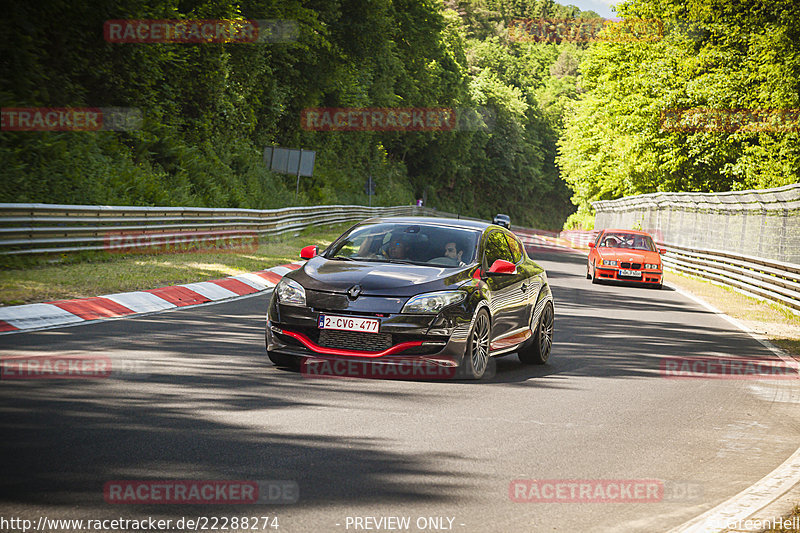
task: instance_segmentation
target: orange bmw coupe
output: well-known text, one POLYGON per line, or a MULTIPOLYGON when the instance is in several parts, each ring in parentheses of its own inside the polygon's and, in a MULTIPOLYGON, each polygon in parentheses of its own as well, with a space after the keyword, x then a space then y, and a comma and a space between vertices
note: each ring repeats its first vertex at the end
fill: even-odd
POLYGON ((593 284, 605 280, 641 284, 658 288, 662 288, 663 276, 661 254, 665 253, 665 249, 658 249, 650 235, 646 232, 633 230, 605 229, 600 232, 595 241, 589 243, 590 251, 588 256, 587 271, 587 279, 592 279, 593 284))

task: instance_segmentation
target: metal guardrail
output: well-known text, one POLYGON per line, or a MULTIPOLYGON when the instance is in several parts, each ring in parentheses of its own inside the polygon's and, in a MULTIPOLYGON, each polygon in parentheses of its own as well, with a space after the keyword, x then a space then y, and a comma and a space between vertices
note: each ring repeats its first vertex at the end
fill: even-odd
MULTIPOLYGON (((173 243, 200 235, 211 240, 220 235, 227 237, 274 236, 302 230, 310 226, 325 226, 357 221, 376 216, 458 216, 415 206, 371 207, 346 205, 299 207, 267 210, 179 207, 139 207, 36 204, 0 204, 0 256, 43 253, 62 253, 92 250, 109 250, 113 248, 113 240, 131 236, 144 236, 148 238, 125 242, 127 248, 144 248, 163 245, 166 239, 173 243)), ((700 276, 782 304, 796 311, 800 311, 800 265, 724 251, 703 249, 665 243, 668 252, 664 257, 665 266, 674 270, 700 276)), ((583 247, 597 232, 560 232, 539 232, 561 238, 572 246, 583 247)))
POLYGON ((28 254, 62 253, 95 250, 113 250, 115 244, 126 238, 125 247, 142 248, 162 245, 167 241, 174 244, 198 239, 210 241, 221 236, 228 238, 276 235, 298 231, 310 226, 324 226, 357 221, 376 216, 416 215, 451 216, 432 209, 413 206, 375 207, 345 205, 300 207, 267 210, 179 207, 139 207, 36 204, 0 204, 0 256, 28 254))
POLYGON ((800 313, 800 265, 721 251, 696 249, 668 244, 664 244, 668 251, 662 258, 665 267, 677 271, 701 277, 730 286, 759 298, 772 300, 790 308, 796 313, 800 313))

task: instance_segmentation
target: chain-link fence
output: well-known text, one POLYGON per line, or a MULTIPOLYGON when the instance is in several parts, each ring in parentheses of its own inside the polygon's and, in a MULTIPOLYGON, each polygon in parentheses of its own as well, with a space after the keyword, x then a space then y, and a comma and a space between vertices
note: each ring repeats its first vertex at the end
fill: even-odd
POLYGON ((720 193, 655 193, 593 203, 596 213, 595 229, 616 228, 625 229, 640 228, 652 234, 656 240, 665 244, 700 249, 731 252, 796 264, 800 264, 800 183, 778 188, 720 193))

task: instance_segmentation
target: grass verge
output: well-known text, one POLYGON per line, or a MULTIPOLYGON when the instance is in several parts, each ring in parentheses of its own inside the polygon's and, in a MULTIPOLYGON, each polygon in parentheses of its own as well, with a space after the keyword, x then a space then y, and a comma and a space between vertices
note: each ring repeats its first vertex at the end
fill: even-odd
POLYGON ((703 279, 674 272, 669 270, 664 280, 709 303, 721 311, 742 323, 758 334, 762 335, 772 343, 790 353, 793 357, 800 358, 800 317, 784 307, 744 295, 728 287, 719 286, 703 279))
POLYGON ((19 258, 12 267, 0 270, 0 305, 14 305, 66 299, 90 297, 119 292, 142 290, 236 275, 261 270, 299 260, 299 249, 308 244, 327 246, 351 224, 344 224, 322 228, 308 228, 298 234, 290 234, 263 241, 256 247, 220 252, 194 252, 122 255, 105 253, 65 257, 66 261, 52 263, 52 258, 19 258))

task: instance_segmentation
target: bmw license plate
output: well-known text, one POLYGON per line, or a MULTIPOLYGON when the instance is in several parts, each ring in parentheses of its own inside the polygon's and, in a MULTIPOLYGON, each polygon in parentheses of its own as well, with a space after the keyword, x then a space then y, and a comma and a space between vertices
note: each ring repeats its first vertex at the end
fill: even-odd
POLYGON ((618 274, 619 276, 630 277, 636 277, 641 278, 642 274, 642 272, 641 271, 631 270, 619 270, 618 274))
POLYGON ((328 329, 348 331, 376 333, 379 332, 380 321, 377 319, 354 317, 327 315, 320 315, 318 322, 319 329, 328 329))

